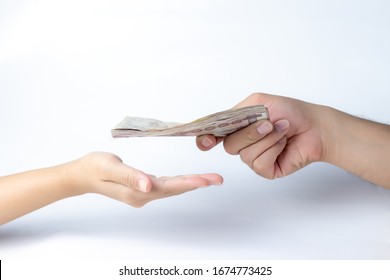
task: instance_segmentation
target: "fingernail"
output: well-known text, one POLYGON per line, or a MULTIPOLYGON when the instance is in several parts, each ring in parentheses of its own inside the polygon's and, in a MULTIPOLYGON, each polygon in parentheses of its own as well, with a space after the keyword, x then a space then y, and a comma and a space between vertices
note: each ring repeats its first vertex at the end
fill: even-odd
POLYGON ((217 182, 215 183, 210 183, 210 184, 199 187, 200 188, 204 188, 214 186, 221 186, 224 184, 222 183, 217 182))
POLYGON ((142 178, 137 181, 138 187, 139 190, 143 192, 146 192, 147 188, 147 181, 144 179, 142 178))
POLYGON ((289 127, 289 122, 286 120, 280 120, 278 121, 274 124, 274 125, 277 132, 281 132, 285 130, 289 127))
POLYGON ((213 144, 212 140, 208 139, 210 138, 204 137, 206 138, 203 138, 201 142, 203 146, 207 148, 211 146, 213 144))
POLYGON ((270 132, 271 132, 272 128, 272 125, 268 122, 264 122, 262 123, 257 127, 257 131, 261 134, 266 134, 270 132))

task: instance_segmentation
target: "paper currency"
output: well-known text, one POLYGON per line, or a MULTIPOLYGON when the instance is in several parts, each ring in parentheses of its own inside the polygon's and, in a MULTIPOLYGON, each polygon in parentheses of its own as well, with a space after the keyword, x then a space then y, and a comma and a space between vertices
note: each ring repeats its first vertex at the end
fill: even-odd
POLYGON ((111 131, 113 138, 126 137, 139 137, 162 136, 196 136, 210 134, 221 137, 225 136, 241 129, 259 120, 269 119, 268 109, 262 105, 257 105, 253 106, 248 106, 237 109, 233 109, 215 113, 185 124, 159 121, 154 119, 134 117, 126 117, 111 131))

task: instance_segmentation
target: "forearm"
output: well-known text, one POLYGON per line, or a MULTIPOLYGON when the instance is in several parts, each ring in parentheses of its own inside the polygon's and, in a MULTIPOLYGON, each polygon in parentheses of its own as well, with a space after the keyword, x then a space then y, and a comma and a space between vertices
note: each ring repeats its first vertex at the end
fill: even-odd
POLYGON ((8 176, 0 177, 0 224, 3 224, 30 212, 59 200, 73 195, 72 189, 67 183, 67 177, 65 165, 60 165, 53 167, 45 168, 8 176))
POLYGON ((390 188, 390 126, 373 122, 346 114, 332 108, 324 107, 326 113, 323 115, 325 119, 323 138, 325 149, 324 161, 325 161, 340 167, 372 183, 388 188, 390 188))

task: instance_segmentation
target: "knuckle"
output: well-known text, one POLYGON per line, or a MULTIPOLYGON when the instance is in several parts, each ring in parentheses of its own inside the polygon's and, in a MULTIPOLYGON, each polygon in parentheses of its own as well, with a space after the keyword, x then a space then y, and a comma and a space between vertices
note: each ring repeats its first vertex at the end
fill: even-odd
POLYGON ((252 170, 257 174, 263 176, 264 171, 263 168, 264 168, 262 162, 261 164, 259 160, 255 160, 252 164, 252 170))
POLYGON ((128 173, 126 174, 124 174, 123 182, 125 182, 125 185, 128 187, 135 187, 137 185, 137 181, 136 176, 133 175, 135 174, 128 173))
POLYGON ((255 126, 251 126, 250 128, 252 129, 245 129, 244 139, 249 143, 253 143, 258 141, 259 140, 257 135, 258 134, 254 132, 254 130, 255 126))
POLYGON ((109 153, 99 152, 92 152, 87 155, 88 160, 89 158, 93 164, 98 172, 103 173, 110 169, 111 165, 115 162, 122 161, 117 155, 109 153))
POLYGON ((263 94, 259 92, 254 92, 256 93, 252 93, 248 98, 250 101, 251 99, 251 102, 255 104, 259 104, 261 102, 263 94))
POLYGON ((261 160, 257 159, 252 164, 252 170, 257 174, 267 179, 273 179, 273 176, 270 174, 269 169, 261 160))
POLYGON ((224 148, 227 153, 231 155, 236 155, 237 153, 237 152, 233 147, 227 137, 223 143, 224 148))
POLYGON ((240 159, 245 163, 251 167, 252 165, 252 161, 250 155, 247 151, 248 150, 244 149, 240 151, 239 156, 240 154, 240 159))

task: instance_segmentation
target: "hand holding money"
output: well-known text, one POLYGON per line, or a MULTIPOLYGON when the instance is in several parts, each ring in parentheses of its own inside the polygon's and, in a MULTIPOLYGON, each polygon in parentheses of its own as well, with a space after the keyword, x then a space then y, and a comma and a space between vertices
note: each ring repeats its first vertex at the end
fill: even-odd
POLYGON ((113 138, 126 137, 139 137, 162 136, 197 136, 209 134, 219 137, 225 136, 235 132, 259 120, 269 119, 268 109, 262 105, 254 105, 215 113, 185 124, 159 121, 154 119, 135 117, 126 117, 111 131, 113 138))

